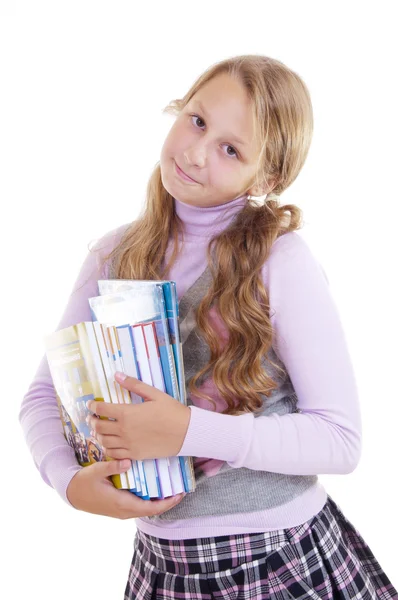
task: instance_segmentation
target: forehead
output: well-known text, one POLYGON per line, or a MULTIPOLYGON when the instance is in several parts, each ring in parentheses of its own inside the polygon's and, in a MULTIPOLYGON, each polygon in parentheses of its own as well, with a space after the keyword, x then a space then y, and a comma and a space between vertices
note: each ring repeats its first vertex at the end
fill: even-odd
POLYGON ((191 102, 200 102, 212 115, 213 111, 219 118, 224 113, 232 114, 237 118, 241 119, 250 118, 252 113, 251 101, 243 85, 230 77, 224 75, 215 78, 203 85, 192 98, 191 102))

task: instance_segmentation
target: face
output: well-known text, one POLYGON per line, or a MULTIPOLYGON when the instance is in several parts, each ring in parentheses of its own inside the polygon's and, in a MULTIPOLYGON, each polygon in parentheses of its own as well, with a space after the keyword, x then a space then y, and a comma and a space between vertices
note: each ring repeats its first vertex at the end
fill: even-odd
POLYGON ((259 149, 254 144, 251 103, 242 84, 226 74, 221 74, 205 84, 192 98, 176 119, 162 147, 160 161, 161 174, 163 185, 172 196, 187 204, 202 207, 208 207, 224 204, 245 193, 252 195, 262 195, 249 186, 254 179, 259 149), (184 178, 179 169, 192 179, 184 178))

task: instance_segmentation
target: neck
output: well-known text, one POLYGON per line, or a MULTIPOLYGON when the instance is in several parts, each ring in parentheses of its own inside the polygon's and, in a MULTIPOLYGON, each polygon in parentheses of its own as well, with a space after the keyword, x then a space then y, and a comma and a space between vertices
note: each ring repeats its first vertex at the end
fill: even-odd
POLYGON ((228 226, 238 212, 246 205, 248 194, 244 194, 224 204, 208 207, 200 207, 187 204, 173 197, 176 214, 183 222, 184 230, 184 240, 199 241, 199 238, 210 238, 219 233, 228 226))

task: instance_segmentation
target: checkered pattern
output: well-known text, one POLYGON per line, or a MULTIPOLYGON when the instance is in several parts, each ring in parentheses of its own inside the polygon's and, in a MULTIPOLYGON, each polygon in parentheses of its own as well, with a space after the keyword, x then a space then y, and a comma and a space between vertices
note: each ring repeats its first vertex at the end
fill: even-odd
POLYGON ((398 594, 360 534, 346 518, 329 495, 321 511, 306 523, 292 528, 262 533, 254 533, 183 540, 176 541, 157 538, 137 530, 132 561, 125 593, 124 600, 218 600, 280 600, 297 599, 398 600, 398 594))

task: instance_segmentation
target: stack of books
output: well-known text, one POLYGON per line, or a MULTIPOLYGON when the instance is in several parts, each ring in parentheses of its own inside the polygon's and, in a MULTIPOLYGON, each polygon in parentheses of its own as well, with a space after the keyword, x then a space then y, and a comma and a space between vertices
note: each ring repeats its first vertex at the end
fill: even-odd
MULTIPOLYGON (((54 386, 65 438, 74 449, 79 464, 84 467, 99 461, 114 460, 105 454, 104 449, 91 434, 86 418, 90 413, 86 405, 89 400, 129 404, 144 402, 142 398, 120 386, 114 378, 115 371, 121 371, 163 391, 182 403, 187 404, 182 349, 178 317, 178 303, 175 281, 112 280, 98 280, 99 296, 89 298, 92 321, 85 321, 57 331, 44 337, 45 350, 54 386)), ((111 476, 113 484, 119 489, 128 490, 143 499, 164 498, 184 492, 194 492, 196 485, 192 457, 174 457, 156 459, 132 460, 131 468, 127 472, 111 476)))

